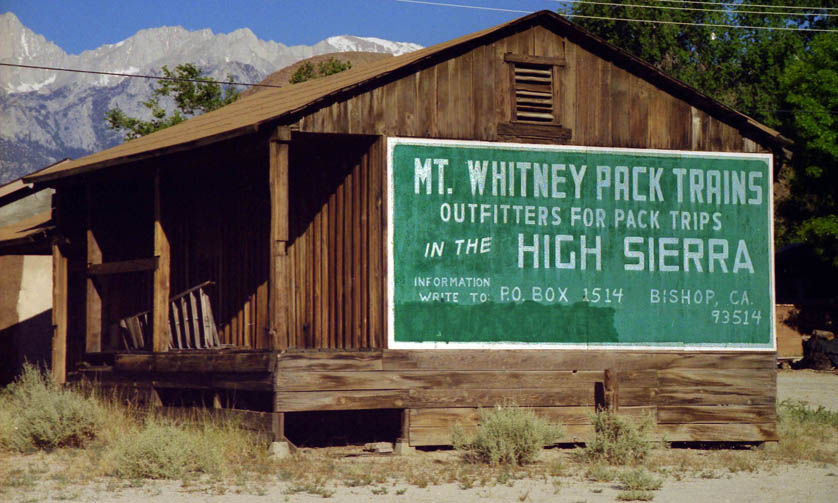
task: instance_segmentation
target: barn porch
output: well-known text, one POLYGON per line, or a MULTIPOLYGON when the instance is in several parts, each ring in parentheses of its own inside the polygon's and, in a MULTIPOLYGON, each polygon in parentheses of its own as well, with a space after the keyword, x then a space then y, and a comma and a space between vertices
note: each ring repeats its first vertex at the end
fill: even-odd
MULTIPOLYGON (((64 184, 55 212, 60 215, 60 238, 53 243, 57 278, 54 303, 59 309, 56 325, 66 331, 55 338, 69 371, 84 361, 120 352, 201 349, 262 350, 297 348, 365 349, 382 346, 383 299, 382 189, 379 136, 296 134, 293 143, 288 128, 282 127, 286 140, 278 141, 276 135, 253 134, 179 155, 138 162, 117 172, 77 177, 64 184)), ((59 381, 64 368, 55 368, 59 381)))

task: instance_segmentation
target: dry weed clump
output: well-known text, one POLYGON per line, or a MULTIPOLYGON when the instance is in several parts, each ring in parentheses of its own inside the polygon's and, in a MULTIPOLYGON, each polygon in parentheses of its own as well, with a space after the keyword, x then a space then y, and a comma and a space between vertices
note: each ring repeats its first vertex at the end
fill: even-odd
POLYGON ((560 427, 537 416, 532 410, 519 407, 513 404, 497 406, 489 410, 481 409, 479 422, 476 432, 472 435, 466 434, 460 425, 455 426, 452 435, 453 445, 468 462, 486 463, 490 465, 507 464, 516 464, 521 465, 533 462, 544 447, 555 443, 564 434, 560 427))
POLYGON ((663 480, 654 476, 644 468, 641 467, 636 469, 625 471, 619 474, 617 478, 624 489, 628 491, 651 491, 658 490, 662 486, 663 480))
POLYGON ((220 449, 205 440, 199 431, 185 429, 152 420, 115 443, 110 450, 109 457, 112 474, 122 478, 135 479, 179 479, 190 473, 219 474, 223 461, 220 449))
POLYGON ((582 452, 583 459, 589 462, 615 465, 638 464, 646 458, 652 446, 652 441, 648 438, 648 434, 652 427, 651 418, 637 421, 632 418, 616 414, 609 411, 600 411, 592 416, 595 433, 595 437, 588 443, 582 452))
POLYGON ((0 448, 22 452, 29 452, 41 449, 49 450, 61 447, 83 447, 95 438, 106 418, 105 410, 100 403, 91 397, 60 388, 49 377, 36 367, 27 363, 18 379, 0 392, 0 448))
POLYGON ((108 446, 105 469, 106 473, 127 479, 181 479, 189 475, 206 474, 217 477, 242 476, 242 471, 264 472, 270 470, 267 449, 254 435, 232 420, 220 421, 207 415, 197 414, 187 421, 177 422, 157 417, 152 412, 131 430, 108 446))

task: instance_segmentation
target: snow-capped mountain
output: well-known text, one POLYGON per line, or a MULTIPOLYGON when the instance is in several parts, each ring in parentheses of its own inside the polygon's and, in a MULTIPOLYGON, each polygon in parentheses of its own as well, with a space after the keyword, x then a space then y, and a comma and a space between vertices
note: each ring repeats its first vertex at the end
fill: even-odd
MULTIPOLYGON (((0 14, 0 62, 7 63, 144 75, 159 75, 162 65, 172 67, 185 62, 196 64, 213 78, 224 81, 229 73, 239 82, 259 82, 268 74, 302 59, 321 54, 346 51, 383 52, 397 55, 421 48, 418 44, 344 35, 331 37, 312 46, 288 46, 277 42, 260 40, 246 27, 227 34, 215 34, 209 29, 190 31, 180 27, 164 27, 141 30, 128 39, 74 55, 68 54, 55 44, 24 26, 13 13, 0 14)), ((118 106, 131 115, 141 115, 145 111, 139 104, 150 97, 154 82, 146 79, 0 66, 0 185, 66 157, 74 158, 112 146, 120 142, 120 136, 106 128, 103 117, 108 108, 118 106)))

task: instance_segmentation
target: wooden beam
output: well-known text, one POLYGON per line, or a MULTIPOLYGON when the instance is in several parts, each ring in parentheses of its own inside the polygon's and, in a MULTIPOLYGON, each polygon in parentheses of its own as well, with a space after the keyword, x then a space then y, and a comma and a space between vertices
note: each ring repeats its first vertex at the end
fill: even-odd
MULTIPOLYGON (((265 352, 230 352, 213 350, 205 351, 188 350, 186 351, 172 351, 166 354, 153 355, 146 353, 119 353, 115 355, 114 364, 115 371, 122 373, 193 372, 204 374, 212 372, 245 373, 267 373, 273 370, 272 354, 265 352)), ((272 382, 269 377, 268 382, 272 387, 272 382)))
POLYGON ((283 391, 319 391, 395 389, 417 390, 421 388, 438 391, 449 389, 461 390, 470 389, 531 389, 535 390, 565 388, 594 390, 594 383, 603 381, 603 371, 506 371, 502 372, 484 371, 436 371, 432 370, 412 371, 349 371, 309 372, 290 369, 284 369, 276 374, 277 389, 283 391))
POLYGON ((523 138, 530 139, 557 140, 569 141, 572 137, 572 130, 557 124, 537 124, 512 121, 514 122, 502 122, 497 124, 497 135, 505 137, 523 138))
POLYGON ((776 354, 771 352, 738 353, 721 351, 717 352, 688 353, 673 351, 650 352, 636 351, 569 350, 557 351, 527 350, 464 350, 440 352, 435 350, 387 350, 382 353, 382 370, 403 370, 418 369, 441 370, 601 370, 608 368, 621 372, 629 370, 668 369, 708 369, 711 375, 730 370, 735 376, 742 370, 760 370, 759 374, 770 375, 776 370, 776 354))
POLYGON ((292 412, 303 411, 359 410, 374 409, 404 409, 408 404, 408 393, 403 390, 362 390, 358 391, 297 392, 274 392, 275 402, 274 411, 292 412))
POLYGON ((120 261, 97 264, 90 264, 87 268, 87 274, 95 276, 145 271, 151 271, 156 269, 157 265, 157 261, 155 257, 150 258, 120 261))
POLYGON ((564 66, 567 64, 565 57, 538 56, 523 55, 507 53, 504 56, 504 62, 547 65, 564 66))
POLYGON ((157 352, 166 352, 169 348, 169 335, 168 331, 170 280, 170 244, 162 223, 160 179, 160 168, 155 171, 153 184, 154 200, 154 256, 157 261, 157 267, 154 271, 152 317, 152 351, 157 352))
POLYGON ((289 264, 287 252, 289 233, 289 147, 291 132, 289 126, 279 126, 269 140, 269 177, 271 204, 269 294, 269 326, 271 350, 285 349, 290 346, 289 333, 289 264))
MULTIPOLYGON (((102 326, 102 299, 97 280, 89 276, 86 281, 86 328, 85 353, 94 353, 101 352, 102 326)), ((87 184, 87 193, 86 239, 87 257, 87 266, 102 264, 102 252, 96 237, 93 211, 94 193, 92 184, 87 184)))
POLYGON ((67 327, 67 259, 61 249, 60 242, 57 237, 52 244, 53 287, 52 296, 52 325, 53 329, 51 345, 52 349, 51 358, 51 374, 54 381, 58 384, 63 384, 66 380, 67 327))
POLYGON ((278 355, 277 370, 282 372, 291 371, 322 371, 326 372, 345 371, 382 371, 382 353, 370 351, 359 352, 351 351, 339 351, 321 352, 307 351, 305 352, 285 352, 278 355))

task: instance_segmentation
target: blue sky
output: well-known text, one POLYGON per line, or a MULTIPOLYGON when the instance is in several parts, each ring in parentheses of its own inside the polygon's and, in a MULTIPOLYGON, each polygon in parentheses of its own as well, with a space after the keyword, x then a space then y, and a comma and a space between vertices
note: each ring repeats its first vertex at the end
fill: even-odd
MULTIPOLYGON (((57 44, 68 53, 74 54, 128 38, 140 29, 179 25, 191 30, 209 28, 216 33, 228 33, 239 28, 249 27, 260 39, 281 42, 287 45, 310 45, 330 36, 345 34, 376 37, 397 41, 415 42, 427 46, 498 24, 524 15, 523 13, 448 7, 399 2, 394 0, 105 0, 0 0, 0 12, 11 11, 29 28, 57 44)), ((447 3, 532 12, 544 9, 555 10, 559 4, 554 0, 437 0, 447 3)))

